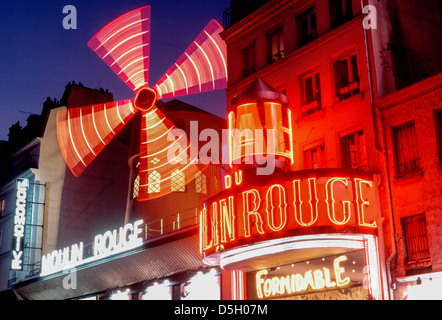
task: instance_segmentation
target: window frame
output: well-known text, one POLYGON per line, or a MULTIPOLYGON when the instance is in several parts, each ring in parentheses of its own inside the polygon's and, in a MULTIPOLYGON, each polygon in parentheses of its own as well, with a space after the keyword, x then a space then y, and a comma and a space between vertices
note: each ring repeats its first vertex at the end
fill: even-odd
POLYGON ((0 197, 0 218, 1 218, 5 215, 6 199, 5 197, 0 197))
POLYGON ((242 77, 245 78, 257 72, 257 64, 256 45, 256 41, 254 40, 242 47, 241 51, 240 49, 242 60, 242 77))
POLYGON ((297 37, 298 49, 317 39, 317 25, 316 8, 314 5, 309 8, 296 15, 297 37), (303 23, 307 19, 307 34, 304 33, 305 29, 303 23), (312 20, 314 16, 314 27, 312 20))
POLYGON ((269 65, 280 60, 285 57, 285 49, 284 32, 283 28, 282 23, 280 23, 266 32, 267 57, 268 63, 269 65), (276 53, 274 53, 273 46, 273 40, 276 36, 276 44, 277 48, 276 53))
POLYGON ((315 69, 305 74, 300 76, 301 102, 302 116, 304 117, 319 111, 322 109, 322 103, 321 80, 320 73, 319 69, 315 69), (312 80, 312 98, 309 102, 307 95, 307 89, 306 82, 310 77, 312 80))
POLYGON ((420 262, 426 262, 431 261, 431 257, 428 234, 428 230, 426 220, 426 213, 422 213, 401 218, 401 223, 403 238, 404 255, 404 259, 405 265, 411 266, 415 265, 420 262), (413 226, 413 230, 408 226, 413 226), (409 234, 411 230, 414 234, 409 234))
POLYGON ((181 193, 185 193, 187 191, 185 174, 182 170, 176 169, 171 175, 171 192, 181 193), (178 182, 176 181, 178 178, 178 182))
POLYGON ((161 193, 161 175, 158 171, 154 170, 148 176, 148 194, 152 194, 161 193), (154 181, 151 180, 154 179, 154 181))
POLYGON ((421 174, 423 173, 420 161, 416 131, 415 121, 411 120, 396 126, 391 127, 394 161, 394 171, 396 179, 421 174), (405 137, 404 141, 399 141, 399 133, 401 133, 402 137, 405 137), (407 132, 405 131, 407 127, 413 128, 411 132, 409 128, 407 132), (414 152, 410 147, 414 148, 414 152))
POLYGON ((134 199, 138 198, 140 189, 140 175, 137 175, 133 181, 132 188, 132 199, 134 199))
POLYGON ((330 19, 331 25, 331 29, 334 29, 350 21, 354 18, 353 9, 353 5, 352 0, 329 0, 330 19), (337 10, 341 8, 342 9, 339 13, 337 10), (341 7, 336 6, 340 3, 341 7), (349 6, 350 8, 347 7, 349 6))
POLYGON ((344 135, 340 136, 341 160, 341 164, 342 168, 366 170, 368 169, 368 163, 366 138, 364 130, 360 129, 344 135), (356 159, 356 162, 353 161, 354 157, 353 156, 352 145, 350 145, 352 137, 354 139, 354 143, 353 147, 356 159), (362 141, 363 139, 364 144, 361 144, 361 136, 363 136, 362 141), (357 163, 354 165, 352 164, 357 163))
POLYGON ((359 62, 358 55, 356 51, 352 51, 348 53, 337 58, 333 61, 333 65, 334 81, 335 88, 336 102, 339 102, 359 93, 360 93, 360 79, 359 62), (347 79, 343 79, 343 73, 344 61, 345 63, 346 71, 345 75, 347 79))
POLYGON ((207 178, 205 174, 201 172, 195 175, 195 192, 198 194, 207 195, 207 178))
POLYGON ((322 143, 312 147, 304 150, 303 154, 304 158, 304 168, 307 170, 312 169, 316 169, 325 168, 326 166, 326 158, 325 147, 325 143, 322 143), (317 161, 315 162, 313 158, 313 151, 315 151, 317 155, 317 161), (317 165, 315 168, 315 163, 317 163, 317 165))

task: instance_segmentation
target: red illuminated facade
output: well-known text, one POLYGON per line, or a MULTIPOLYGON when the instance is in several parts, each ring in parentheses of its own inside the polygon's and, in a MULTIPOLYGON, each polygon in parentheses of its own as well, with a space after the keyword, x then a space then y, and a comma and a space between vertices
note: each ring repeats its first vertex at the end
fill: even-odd
MULTIPOLYGON (((321 299, 330 296, 340 299, 355 297, 369 299, 386 299, 385 270, 382 265, 382 228, 379 189, 379 177, 375 174, 379 165, 376 149, 376 119, 372 116, 373 108, 370 98, 369 72, 366 55, 365 38, 360 5, 338 7, 347 14, 333 22, 327 1, 271 1, 226 30, 222 35, 227 44, 229 64, 228 107, 239 120, 234 127, 238 129, 257 123, 269 128, 268 119, 272 119, 280 125, 277 131, 281 138, 275 144, 291 151, 287 161, 275 166, 275 172, 268 176, 260 176, 243 161, 245 167, 233 166, 231 176, 243 169, 243 185, 232 187, 230 193, 237 196, 229 196, 229 190, 208 201, 202 211, 202 249, 207 263, 221 264, 243 280, 242 291, 233 295, 245 298, 257 297, 263 299, 267 295, 256 294, 260 281, 257 277, 264 270, 290 270, 290 266, 305 265, 316 259, 318 270, 327 267, 321 264, 326 258, 343 256, 352 250, 361 250, 360 254, 366 258, 356 263, 361 263, 360 274, 348 275, 349 296, 341 296, 331 288, 306 284, 287 290, 270 294, 266 298, 299 299, 301 291, 306 299, 315 297, 321 299), (281 119, 269 117, 265 104, 271 102, 268 96, 258 100, 256 112, 249 107, 254 98, 249 92, 258 78, 266 84, 267 90, 282 94, 286 112, 281 119), (225 232, 236 227, 235 240, 232 234, 225 232), (369 287, 361 280, 368 276, 369 287), (249 95, 249 101, 240 98, 249 95), (246 113, 255 121, 248 120, 246 113)), ((286 278, 292 273, 273 271, 274 276, 286 278)), ((311 271, 302 267, 302 276, 305 282, 311 271)), ((262 90, 255 90, 255 97, 262 95, 262 90)))
POLYGON ((440 65, 436 57, 441 47, 426 37, 432 33, 441 34, 441 18, 435 14, 441 7, 433 1, 413 12, 411 2, 369 5, 358 1, 269 1, 252 13, 244 14, 237 2, 232 2, 231 14, 235 23, 221 35, 227 44, 229 63, 228 109, 233 110, 232 119, 238 112, 244 121, 231 122, 235 128, 268 123, 263 102, 259 113, 248 107, 254 100, 240 102, 241 108, 248 108, 249 119, 241 114, 235 100, 253 87, 258 78, 287 97, 291 117, 293 161, 286 162, 269 178, 255 175, 243 158, 243 168, 232 166, 231 180, 242 168, 245 186, 236 185, 206 202, 202 209, 201 248, 207 262, 217 264, 233 271, 233 284, 240 279, 242 286, 232 285, 233 296, 242 298, 281 299, 313 298, 400 299, 434 298, 440 271, 439 249, 440 175, 438 163, 440 132, 440 65), (332 290, 321 285, 315 287, 314 269, 302 268, 301 276, 288 269, 314 261, 319 269, 326 256, 333 255, 334 236, 348 233, 364 237, 374 236, 374 247, 365 246, 366 258, 360 275, 368 276, 368 282, 349 278, 353 292, 346 297, 334 295, 332 290), (338 192, 338 186, 350 192, 351 184, 342 169, 350 170, 364 186, 371 188, 375 196, 371 198, 356 188, 349 199, 338 192), (373 210, 373 216, 365 221, 365 231, 349 217, 361 217, 361 198, 367 213, 373 210), (317 181, 326 177, 325 198, 319 199, 317 181), (419 25, 410 21, 417 15, 427 16, 427 22, 419 25), (326 217, 328 228, 314 226, 321 215, 326 217), (307 283, 299 291, 294 283, 302 276, 307 283), (327 246, 317 245, 325 235, 331 236, 327 246), (293 235, 299 236, 303 244, 293 244, 293 235), (432 69, 416 62, 431 61, 432 69), (412 58, 399 51, 415 53, 412 58), (276 290, 271 284, 271 280, 279 283, 276 290), (323 176, 324 170, 333 176, 323 176), (345 225, 353 230, 343 231, 345 225), (429 154, 421 150, 432 150, 429 154), (288 227, 292 223, 295 229, 288 227))
MULTIPOLYGON (((318 189, 314 187, 324 169, 335 173, 335 178, 325 183, 326 193, 347 180, 341 170, 346 168, 357 175, 360 171, 373 177, 363 179, 376 195, 371 201, 357 189, 353 199, 364 199, 365 206, 375 212, 369 223, 373 229, 349 231, 365 235, 374 234, 377 242, 375 254, 365 260, 367 268, 362 273, 373 267, 369 261, 375 258, 379 273, 369 281, 371 286, 361 285, 369 294, 364 296, 354 292, 355 299, 402 299, 435 298, 440 270, 439 248, 440 176, 438 160, 440 140, 440 63, 436 59, 441 47, 428 38, 429 33, 441 35, 441 17, 433 13, 440 11, 440 5, 432 2, 411 13, 412 1, 373 4, 356 1, 270 1, 249 15, 244 14, 237 2, 232 2, 231 14, 235 23, 222 34, 228 49, 229 64, 228 109, 237 111, 235 99, 248 90, 259 77, 287 97, 291 113, 293 162, 278 169, 271 183, 261 183, 263 177, 245 178, 249 187, 234 186, 239 193, 232 198, 228 191, 207 202, 202 211, 203 222, 202 249, 208 262, 218 263, 234 270, 235 278, 243 280, 240 292, 235 291, 235 296, 266 298, 299 298, 298 290, 280 282, 279 293, 263 294, 266 282, 260 277, 265 269, 282 281, 294 273, 277 273, 317 257, 317 247, 306 242, 290 253, 278 247, 279 243, 273 239, 267 251, 261 252, 250 243, 240 239, 239 232, 249 236, 254 233, 260 237, 253 241, 264 247, 269 236, 282 242, 293 233, 308 233, 312 244, 325 233, 340 234, 345 221, 351 225, 349 217, 361 211, 357 203, 341 198, 330 206, 330 195, 321 201, 316 195, 318 189), (295 181, 311 186, 303 199, 308 221, 314 221, 315 213, 319 211, 334 228, 324 231, 307 225, 299 218, 301 194, 297 193, 292 175, 304 177, 295 181), (421 25, 411 22, 418 15, 427 16, 426 22, 421 25), (285 227, 291 223, 297 224, 297 230, 288 232, 285 227), (238 228, 234 240, 232 229, 236 222, 238 228), (424 67, 423 60, 430 61, 432 68, 424 67), (341 211, 332 211, 336 203, 341 211), (407 56, 406 52, 413 52, 413 57, 407 56)), ((333 297, 333 290, 320 293, 311 285, 312 298, 333 297)), ((324 245, 322 255, 333 251, 329 245, 324 245)), ((264 113, 260 113, 261 123, 265 123, 264 113)), ((258 123, 245 120, 242 124, 258 123)))

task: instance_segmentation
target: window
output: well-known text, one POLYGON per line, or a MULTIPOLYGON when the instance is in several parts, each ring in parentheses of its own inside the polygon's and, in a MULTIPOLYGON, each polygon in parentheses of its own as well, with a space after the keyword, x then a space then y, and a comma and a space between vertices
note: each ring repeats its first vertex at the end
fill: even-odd
POLYGON ((321 110, 321 93, 320 80, 320 76, 319 72, 314 72, 302 77, 301 79, 302 101, 302 116, 305 116, 321 110))
POLYGON ((436 134, 436 139, 438 151, 437 156, 438 165, 442 167, 442 109, 440 109, 435 111, 436 134))
POLYGON ((255 73, 256 71, 256 49, 255 42, 252 43, 241 50, 243 62, 243 76, 244 78, 249 76, 255 73))
POLYGON ((305 151, 304 153, 305 165, 305 169, 312 169, 325 168, 325 145, 321 145, 314 148, 305 151))
POLYGON ((431 258, 430 256, 428 240, 425 214, 420 214, 401 219, 404 236, 404 242, 405 248, 404 252, 405 258, 406 263, 421 262, 425 260, 429 260, 431 258))
POLYGON ((174 192, 184 192, 186 191, 185 174, 181 171, 178 169, 172 173, 171 180, 171 191, 174 192))
POLYGON ((283 31, 282 27, 278 27, 267 33, 268 54, 269 53, 268 59, 269 64, 277 61, 283 58, 284 56, 284 48, 283 31))
POLYGON ((394 157, 395 163, 395 170, 396 178, 417 174, 422 172, 420 164, 420 160, 418 155, 416 134, 414 122, 409 122, 402 125, 393 128, 394 157))
POLYGON ((313 7, 296 17, 297 22, 298 38, 298 46, 301 47, 311 42, 317 38, 316 25, 316 17, 315 8, 313 7))
POLYGON ((133 190, 132 199, 136 199, 138 197, 139 193, 140 177, 138 174, 134 181, 133 186, 133 190))
POLYGON ((3 217, 5 213, 5 198, 1 198, 0 201, 0 217, 3 217))
POLYGON ((196 175, 195 180, 196 189, 196 193, 198 193, 206 195, 207 193, 207 186, 206 175, 202 173, 200 173, 196 175))
POLYGON ((342 167, 344 168, 361 169, 365 170, 367 167, 366 143, 365 136, 363 130, 345 136, 340 138, 341 149, 342 167))
POLYGON ((329 1, 330 5, 330 9, 331 25, 332 29, 338 27, 351 20, 352 20, 353 16, 352 0, 331 0, 329 1))
POLYGON ((338 102, 360 92, 359 85, 359 76, 357 58, 356 54, 351 54, 340 59, 334 62, 335 83, 336 91, 337 102, 338 102))
POLYGON ((156 193, 160 193, 161 189, 160 184, 161 176, 157 171, 153 171, 149 174, 148 179, 148 192, 149 194, 156 193))

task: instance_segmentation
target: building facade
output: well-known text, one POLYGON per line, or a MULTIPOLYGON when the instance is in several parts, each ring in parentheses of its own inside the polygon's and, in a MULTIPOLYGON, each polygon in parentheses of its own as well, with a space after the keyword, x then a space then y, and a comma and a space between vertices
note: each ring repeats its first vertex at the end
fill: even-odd
MULTIPOLYGON (((340 176, 344 175, 340 170, 346 168, 355 173, 361 170, 373 175, 377 197, 371 204, 377 206, 376 238, 379 243, 377 261, 380 267, 378 295, 373 297, 373 289, 360 282, 361 286, 369 292, 365 297, 374 299, 441 298, 436 289, 440 270, 439 262, 440 231, 438 213, 440 209, 440 174, 438 170, 440 94, 440 63, 436 61, 441 51, 440 45, 428 38, 432 34, 441 34, 440 5, 435 2, 420 6, 413 2, 362 2, 350 1, 272 1, 260 4, 260 8, 247 13, 232 4, 233 24, 222 35, 228 46, 229 73, 228 102, 234 102, 227 107, 235 120, 233 128, 256 128, 257 119, 268 124, 264 98, 257 100, 257 110, 250 106, 256 102, 250 98, 243 101, 242 109, 248 108, 249 120, 234 101, 252 86, 257 77, 288 97, 292 125, 292 160, 284 169, 285 174, 314 169, 303 177, 317 177, 323 168, 328 168, 340 176)), ((256 272, 255 280, 264 287, 257 286, 250 296, 261 298, 309 298, 286 289, 283 294, 264 294, 267 279, 260 276, 266 272, 257 268, 251 252, 244 265, 238 264, 232 269, 245 272, 250 281, 250 268, 256 272)), ((274 268, 283 270, 286 266, 276 265, 270 254, 266 262, 258 264, 260 268, 266 267, 270 275, 274 268)), ((298 261, 294 250, 291 258, 282 259, 287 265, 296 266, 298 261)), ((329 293, 316 293, 313 284, 310 288, 313 297, 325 298, 329 293)), ((210 241, 217 232, 213 231, 206 236, 210 247, 210 241)), ((225 253, 226 266, 234 254, 225 253)), ((222 254, 214 259, 215 263, 223 263, 222 254)), ((230 251, 246 251, 244 245, 230 251)), ((262 191, 252 178, 254 190, 262 191)), ((263 211, 255 219, 266 219, 263 211)), ((267 234, 265 230, 255 226, 260 234, 267 234)), ((278 185, 280 202, 284 194, 278 185)), ((280 176, 278 181, 284 186, 284 176, 280 176)), ((264 195, 257 193, 254 199, 262 199, 264 195)), ((281 273, 280 280, 291 274, 281 273)), ((320 240, 322 230, 316 231, 320 240)), ((287 214, 290 218, 290 201, 287 214)), ((297 214, 295 201, 294 217, 297 214)), ((245 283, 249 294, 250 286, 245 283)), ((288 236, 281 231, 281 237, 288 236)))
POLYGON ((440 299, 440 274, 441 270, 440 231, 441 189, 439 182, 441 178, 440 164, 441 78, 439 74, 380 98, 376 103, 381 113, 380 121, 385 141, 386 154, 385 159, 388 170, 389 197, 394 219, 390 225, 387 249, 391 259, 387 260, 392 272, 392 286, 396 289, 392 292, 394 299, 440 299))

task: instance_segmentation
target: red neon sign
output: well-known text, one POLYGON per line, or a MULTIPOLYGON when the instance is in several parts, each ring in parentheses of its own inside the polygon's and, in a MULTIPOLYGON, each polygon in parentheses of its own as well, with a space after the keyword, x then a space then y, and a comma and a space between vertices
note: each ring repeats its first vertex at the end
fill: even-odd
POLYGON ((318 232, 354 232, 371 233, 376 232, 376 225, 377 212, 375 208, 376 195, 373 182, 373 177, 367 173, 356 174, 345 170, 335 171, 325 169, 288 173, 280 177, 276 183, 268 178, 272 183, 268 183, 261 177, 262 185, 258 186, 245 183, 225 191, 221 194, 205 203, 200 212, 200 238, 201 252, 208 255, 218 251, 266 239, 276 238, 289 232, 300 234, 304 232, 312 233, 314 229, 318 232), (311 172, 311 176, 306 175, 311 172))

